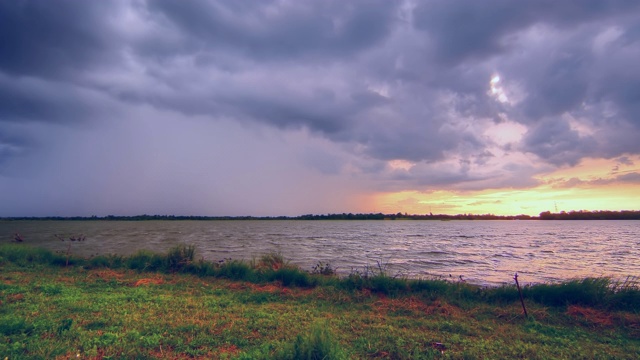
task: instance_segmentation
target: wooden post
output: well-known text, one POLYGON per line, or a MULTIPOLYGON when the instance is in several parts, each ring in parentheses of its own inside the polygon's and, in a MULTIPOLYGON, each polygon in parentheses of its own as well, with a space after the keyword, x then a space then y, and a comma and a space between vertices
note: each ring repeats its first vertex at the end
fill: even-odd
POLYGON ((522 307, 526 318, 528 318, 528 316, 527 312, 523 298, 522 292, 518 281, 518 274, 516 273, 514 277, 519 295, 522 307))

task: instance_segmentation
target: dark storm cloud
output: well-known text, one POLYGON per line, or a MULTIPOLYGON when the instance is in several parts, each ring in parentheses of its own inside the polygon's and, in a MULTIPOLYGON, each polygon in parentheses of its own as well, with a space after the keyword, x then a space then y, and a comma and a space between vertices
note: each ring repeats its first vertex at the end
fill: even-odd
POLYGON ((98 64, 111 61, 114 55, 112 51, 118 44, 113 32, 108 23, 116 4, 111 2, 72 0, 49 1, 45 0, 35 0, 33 1, 0 1, 0 65, 0 71, 11 74, 50 77, 74 77, 80 71, 87 70, 98 64))
POLYGON ((563 165, 576 165, 581 158, 596 152, 598 144, 594 138, 589 136, 581 136, 578 132, 571 128, 566 120, 559 118, 550 118, 539 123, 525 135, 524 144, 523 148, 536 154, 547 161, 558 166, 563 165))
POLYGON ((538 119, 548 116, 561 115, 566 111, 578 108, 587 96, 590 55, 590 50, 575 46, 575 48, 565 48, 561 51, 550 55, 541 74, 529 82, 528 87, 531 91, 524 105, 525 114, 532 119, 538 119))
POLYGON ((522 30, 539 23, 563 27, 575 26, 587 22, 636 11, 640 6, 636 1, 626 0, 600 1, 596 0, 582 1, 529 0, 523 1, 497 0, 480 1, 468 0, 459 1, 433 0, 419 2, 414 11, 414 23, 417 29, 426 31, 430 40, 434 42, 437 58, 444 62, 456 64, 470 58, 480 59, 507 52, 514 46, 513 35, 522 30))
POLYGON ((111 102, 109 98, 94 90, 78 87, 72 84, 29 77, 22 77, 12 78, 0 73, 0 126, 4 122, 40 121, 58 123, 75 123, 84 122, 88 119, 98 117, 98 113, 116 112, 114 108, 109 106, 111 102))
POLYGON ((381 0, 371 1, 354 1, 346 2, 335 0, 327 1, 293 2, 283 5, 277 2, 259 0, 236 2, 214 2, 202 0, 185 2, 172 0, 147 1, 151 13, 168 21, 182 32, 188 38, 204 48, 236 52, 244 56, 260 59, 275 59, 290 61, 300 58, 307 61, 348 56, 376 44, 388 34, 395 19, 395 10, 399 3, 381 0))

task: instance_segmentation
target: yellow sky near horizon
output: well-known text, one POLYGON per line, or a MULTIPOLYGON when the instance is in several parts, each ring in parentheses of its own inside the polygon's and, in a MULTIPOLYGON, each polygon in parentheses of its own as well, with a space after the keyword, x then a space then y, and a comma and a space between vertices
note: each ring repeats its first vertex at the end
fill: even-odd
POLYGON ((428 213, 453 215, 462 213, 508 215, 526 214, 534 216, 544 211, 601 210, 640 210, 640 183, 622 180, 617 177, 640 172, 636 164, 640 163, 640 157, 633 157, 622 163, 613 160, 597 159, 588 159, 576 166, 562 169, 535 177, 540 182, 537 186, 525 189, 493 189, 477 191, 437 190, 421 192, 417 191, 406 191, 376 194, 371 201, 370 206, 384 213, 406 212, 412 214, 424 214, 428 213))

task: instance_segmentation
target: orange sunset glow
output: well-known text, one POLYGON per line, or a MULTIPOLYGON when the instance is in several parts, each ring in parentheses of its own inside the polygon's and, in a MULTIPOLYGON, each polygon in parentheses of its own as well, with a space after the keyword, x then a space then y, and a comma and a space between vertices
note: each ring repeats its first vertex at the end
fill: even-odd
MULTIPOLYGON (((621 165, 611 161, 599 159, 590 159, 575 167, 560 169, 537 177, 540 185, 525 189, 494 189, 475 191, 438 190, 429 192, 408 191, 376 194, 371 205, 385 213, 406 212, 412 214, 462 214, 466 213, 481 214, 510 215, 521 214, 535 216, 544 211, 599 210, 611 210, 615 211, 637 209, 640 196, 640 184, 624 180, 624 174, 634 174, 638 169, 633 165, 621 165)), ((637 156, 634 160, 637 164, 640 160, 637 156)))

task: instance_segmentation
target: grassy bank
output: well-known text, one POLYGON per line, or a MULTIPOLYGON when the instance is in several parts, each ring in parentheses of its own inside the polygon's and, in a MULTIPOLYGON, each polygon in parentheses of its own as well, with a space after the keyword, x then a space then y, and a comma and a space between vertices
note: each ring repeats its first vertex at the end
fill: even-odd
POLYGON ((606 279, 587 279, 559 284, 538 285, 524 288, 523 295, 530 317, 525 320, 515 286, 484 289, 466 284, 441 281, 396 279, 376 269, 363 269, 345 278, 330 276, 331 268, 322 263, 312 274, 288 265, 280 256, 271 254, 251 262, 227 261, 213 263, 197 260, 192 247, 177 247, 165 254, 144 252, 128 257, 110 255, 84 259, 17 244, 0 246, 0 354, 2 359, 57 358, 229 358, 252 359, 392 358, 396 359, 573 358, 634 359, 640 357, 640 291, 634 283, 616 284, 606 279))

